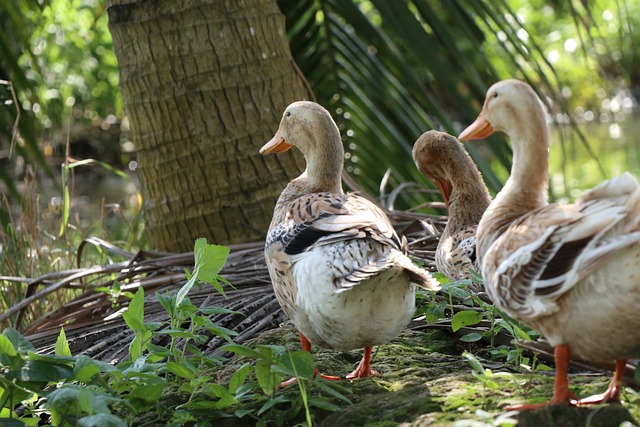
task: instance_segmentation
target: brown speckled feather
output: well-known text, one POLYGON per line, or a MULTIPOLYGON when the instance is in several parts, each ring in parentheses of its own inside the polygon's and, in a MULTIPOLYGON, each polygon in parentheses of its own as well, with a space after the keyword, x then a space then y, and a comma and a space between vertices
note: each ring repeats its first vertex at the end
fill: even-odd
POLYGON ((424 133, 414 144, 413 157, 417 167, 441 191, 449 212, 449 217, 436 251, 436 263, 438 270, 453 280, 468 279, 470 275, 470 269, 481 271, 476 256, 476 239, 475 235, 478 224, 491 199, 477 167, 460 142, 454 137, 443 132, 433 130, 424 133))

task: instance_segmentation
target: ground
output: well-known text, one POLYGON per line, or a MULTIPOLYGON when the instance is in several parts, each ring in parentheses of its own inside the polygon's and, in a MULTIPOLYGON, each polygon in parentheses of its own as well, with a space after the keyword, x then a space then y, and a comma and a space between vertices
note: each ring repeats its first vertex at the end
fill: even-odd
MULTIPOLYGON (((337 427, 344 426, 458 426, 491 426, 495 425, 542 426, 603 426, 638 425, 640 410, 637 404, 599 405, 588 408, 575 408, 555 407, 520 413, 505 413, 501 408, 510 403, 544 401, 550 397, 553 383, 552 373, 514 374, 504 378, 490 377, 495 386, 484 387, 482 381, 473 375, 471 365, 462 355, 463 351, 474 351, 473 347, 460 341, 451 333, 441 330, 427 332, 407 330, 391 343, 378 347, 374 354, 372 365, 380 374, 376 377, 351 381, 341 380, 339 384, 349 391, 350 404, 341 403, 341 410, 334 412, 314 411, 314 424, 321 426, 337 427)), ((362 355, 357 351, 345 353, 313 348, 313 354, 317 365, 322 373, 343 375, 351 371, 362 355)), ((571 375, 571 389, 579 395, 585 396, 605 390, 609 376, 571 375)), ((292 326, 284 326, 279 329, 270 331, 255 340, 254 344, 277 344, 298 350, 297 335, 292 326)), ((623 399, 632 401, 638 397, 632 390, 624 390, 623 399)), ((492 373, 488 373, 480 378, 487 379, 492 373)))

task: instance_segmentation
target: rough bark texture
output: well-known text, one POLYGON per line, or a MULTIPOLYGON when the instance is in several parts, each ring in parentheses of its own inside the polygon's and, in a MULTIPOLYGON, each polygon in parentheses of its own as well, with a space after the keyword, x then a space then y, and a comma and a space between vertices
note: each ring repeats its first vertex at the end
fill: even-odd
POLYGON ((106 0, 109 23, 120 71, 120 84, 138 155, 138 173, 141 179, 144 202, 145 235, 151 248, 173 251, 192 250, 194 238, 205 237, 219 245, 263 239, 270 221, 275 200, 290 178, 297 175, 304 167, 303 159, 297 154, 263 157, 257 151, 275 133, 283 110, 291 101, 307 98, 301 78, 296 74, 286 38, 284 17, 279 11, 275 0, 157 0, 106 0))

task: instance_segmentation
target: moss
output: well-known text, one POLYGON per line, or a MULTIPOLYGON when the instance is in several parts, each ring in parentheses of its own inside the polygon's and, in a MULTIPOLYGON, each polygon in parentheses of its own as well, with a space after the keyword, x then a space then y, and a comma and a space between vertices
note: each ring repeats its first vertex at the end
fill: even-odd
POLYGON ((380 427, 385 426, 396 426, 405 421, 413 419, 416 414, 425 414, 442 410, 439 403, 433 401, 428 387, 423 385, 408 387, 398 391, 387 392, 383 394, 376 393, 364 395, 360 402, 345 407, 341 410, 328 416, 318 425, 323 426, 348 426, 363 425, 380 427))
POLYGON ((542 426, 555 427, 569 427, 582 426, 601 427, 618 426, 625 421, 632 423, 637 423, 627 409, 620 405, 603 405, 596 408, 580 408, 560 406, 552 406, 530 411, 520 413, 516 418, 518 419, 518 427, 538 427, 542 426))
MULTIPOLYGON (((617 405, 603 405, 587 408, 554 407, 507 415, 502 408, 509 404, 526 402, 533 403, 545 401, 551 397, 553 388, 553 376, 547 373, 515 374, 509 378, 491 378, 495 383, 487 387, 471 374, 471 367, 461 355, 467 346, 447 331, 438 330, 429 332, 406 331, 393 341, 375 349, 371 366, 381 374, 376 377, 351 381, 341 380, 338 384, 349 392, 350 405, 338 400, 331 400, 342 408, 332 413, 312 408, 315 425, 331 427, 361 425, 381 427, 402 425, 403 427, 450 426, 454 423, 466 421, 470 425, 499 425, 507 417, 518 419, 518 426, 618 426, 623 421, 637 422, 640 417, 640 408, 633 404, 617 405)), ((362 357, 362 349, 343 353, 314 347, 312 351, 317 367, 324 373, 343 376, 352 370, 362 357)), ((283 345, 292 350, 299 349, 298 335, 292 326, 287 325, 277 330, 268 331, 249 345, 270 344, 283 345)), ((570 382, 573 391, 583 397, 605 390, 608 381, 607 376, 572 376, 570 382)), ((221 378, 228 377, 242 360, 233 360, 224 367, 225 374, 221 378)), ((320 392, 312 387, 308 390, 311 394, 320 392)), ((297 417, 295 421, 304 421, 297 417)))

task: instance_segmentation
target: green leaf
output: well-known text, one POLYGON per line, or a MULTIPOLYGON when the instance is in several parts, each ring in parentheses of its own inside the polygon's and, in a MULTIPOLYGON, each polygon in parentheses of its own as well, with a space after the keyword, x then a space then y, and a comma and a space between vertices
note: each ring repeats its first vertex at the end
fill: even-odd
POLYGON ((129 357, 131 361, 138 360, 143 354, 145 350, 149 340, 153 334, 151 331, 145 330, 137 332, 134 338, 129 347, 129 357))
POLYGON ((55 346, 55 355, 62 356, 71 356, 71 353, 68 341, 67 342, 65 331, 64 333, 64 328, 61 328, 60 332, 57 338, 55 346))
POLYGON ((86 382, 100 372, 100 367, 94 364, 88 364, 81 367, 75 366, 74 369, 74 376, 78 381, 86 382))
POLYGON ((227 344, 222 347, 221 350, 229 352, 243 356, 251 358, 256 359, 261 357, 261 353, 258 352, 248 347, 242 345, 236 344, 227 344))
POLYGON ((123 419, 115 415, 108 413, 109 414, 102 413, 83 417, 78 420, 78 425, 81 427, 127 427, 127 425, 123 419))
POLYGON ((10 340, 4 335, 0 335, 0 354, 4 354, 10 357, 18 356, 16 355, 18 354, 16 350, 16 349, 10 340))
POLYGON ((315 380, 314 384, 323 391, 349 404, 353 404, 352 403, 349 398, 348 398, 342 393, 353 393, 350 389, 341 386, 335 382, 324 379, 318 375, 315 380), (336 390, 340 387, 341 391, 336 390))
POLYGON ((208 315, 219 314, 235 314, 240 315, 240 314, 244 315, 243 313, 236 311, 224 308, 216 307, 205 307, 203 308, 199 308, 199 311, 204 314, 208 316, 208 315))
POLYGON ((464 353, 463 351, 463 357, 465 357, 470 364, 474 372, 474 374, 479 374, 483 376, 484 376, 485 372, 485 370, 481 363, 475 358, 472 354, 465 351, 464 353))
POLYGON ((36 350, 34 346, 23 336, 14 328, 7 328, 3 331, 2 335, 9 339, 13 345, 14 349, 21 354, 25 354, 28 352, 35 352, 36 350))
POLYGON ((476 342, 481 340, 483 336, 482 334, 473 332, 474 333, 470 333, 463 335, 460 339, 461 341, 466 342, 476 342))
POLYGON ((85 355, 80 355, 76 360, 73 368, 74 376, 77 380, 85 382, 89 380, 99 372, 111 372, 118 369, 115 366, 98 360, 95 360, 85 355))
POLYGON ((272 364, 270 360, 261 359, 256 362, 255 368, 255 372, 258 383, 262 389, 265 394, 272 396, 276 388, 282 377, 282 374, 275 374, 272 370, 272 364))
POLYGON ((179 306, 190 290, 198 280, 212 284, 224 297, 224 292, 217 282, 218 277, 218 273, 224 265, 229 253, 229 248, 222 246, 207 244, 206 238, 200 238, 195 241, 194 248, 194 257, 195 263, 193 273, 189 276, 187 272, 188 280, 176 294, 175 304, 179 306))
POLYGON ((460 281, 450 282, 442 286, 441 292, 445 294, 450 295, 454 298, 459 300, 463 300, 467 298, 471 295, 468 290, 468 286, 470 282, 467 280, 460 281))
POLYGON ((253 412, 255 412, 251 409, 239 409, 234 412, 234 416, 238 417, 236 418, 241 418, 253 412))
POLYGON ((8 379, 16 379, 21 381, 38 382, 55 382, 73 378, 73 370, 68 365, 47 362, 40 360, 36 360, 34 361, 28 360, 19 372, 15 373, 10 372, 7 376, 8 379))
POLYGON ((218 278, 218 274, 222 269, 228 257, 230 250, 228 247, 218 245, 208 244, 205 238, 201 238, 196 240, 194 251, 195 262, 196 266, 200 266, 198 279, 204 282, 209 283, 217 282, 218 278))
POLYGON ((328 400, 321 397, 313 397, 308 400, 309 405, 320 409, 328 411, 333 412, 337 411, 341 409, 341 407, 333 403, 328 400))
POLYGON ((467 326, 479 323, 482 319, 482 313, 480 312, 469 310, 465 310, 456 313, 451 319, 451 323, 453 332, 455 332, 461 328, 467 326))
POLYGON ((244 384, 247 376, 253 367, 248 363, 244 363, 232 376, 229 383, 229 393, 235 394, 239 387, 244 384))
POLYGON ((272 407, 279 404, 284 403, 289 403, 291 400, 287 397, 286 396, 281 394, 273 398, 267 400, 263 406, 258 410, 257 414, 258 416, 262 414, 272 407))
POLYGON ((165 386, 164 384, 148 384, 138 387, 134 388, 126 397, 129 399, 141 399, 147 402, 155 402, 159 401, 165 386))
POLYGON ((128 306, 127 311, 123 313, 123 317, 128 327, 135 332, 145 331, 144 322, 144 291, 143 287, 139 287, 133 298, 131 300, 128 306))
POLYGON ((288 352, 281 355, 278 360, 279 364, 273 366, 271 371, 279 372, 284 374, 301 378, 312 379, 314 375, 314 370, 315 366, 312 354, 310 352, 299 350, 301 351, 288 352))
POLYGON ((170 361, 166 363, 166 368, 175 375, 192 381, 195 377, 195 371, 190 369, 184 364, 179 364, 175 362, 170 361))
POLYGON ((91 393, 86 389, 79 389, 78 400, 78 404, 80 411, 90 415, 94 414, 93 397, 91 393))
POLYGON ((0 412, 0 427, 25 427, 28 425, 27 424, 20 420, 12 417, 9 419, 9 415, 5 417, 3 412, 0 412))
POLYGON ((202 386, 201 391, 208 396, 214 398, 224 398, 229 396, 233 397, 233 396, 228 389, 221 385, 216 383, 207 383, 202 386))

